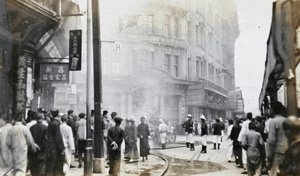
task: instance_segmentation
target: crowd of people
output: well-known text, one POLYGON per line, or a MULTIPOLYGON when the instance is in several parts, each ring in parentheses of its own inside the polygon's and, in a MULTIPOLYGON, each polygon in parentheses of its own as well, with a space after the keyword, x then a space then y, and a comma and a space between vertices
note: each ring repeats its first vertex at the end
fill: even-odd
POLYGON ((139 157, 142 157, 142 161, 148 160, 148 156, 150 153, 150 148, 149 141, 150 133, 148 124, 145 123, 145 117, 142 116, 140 119, 140 125, 136 126, 134 118, 125 118, 125 125, 124 129, 120 127, 123 120, 122 118, 118 117, 116 112, 111 113, 111 119, 107 117, 108 111, 104 110, 103 113, 103 123, 105 131, 104 132, 104 138, 106 145, 106 151, 108 162, 109 168, 110 166, 109 173, 110 175, 117 176, 120 174, 121 156, 121 146, 124 140, 125 145, 124 156, 124 161, 130 163, 134 162, 138 162, 139 157), (137 142, 139 138, 139 147, 140 151, 138 151, 137 142))
MULTIPOLYGON (((83 155, 86 146, 87 132, 87 128, 86 113, 80 113, 77 117, 73 110, 69 110, 66 115, 62 113, 57 109, 52 109, 49 114, 41 108, 36 112, 29 110, 27 114, 27 118, 24 118, 21 113, 17 113, 15 118, 12 118, 11 111, 6 118, 1 118, 0 139, 0 175, 25 175, 29 170, 32 176, 49 175, 66 175, 69 169, 75 167, 76 163, 74 158, 78 157, 78 163, 77 167, 81 168, 83 164, 83 155)), ((201 153, 207 154, 207 137, 210 132, 209 127, 213 136, 213 145, 212 150, 220 150, 222 141, 224 137, 230 141, 228 147, 228 163, 234 156, 236 166, 243 169, 242 174, 255 175, 260 175, 267 172, 270 176, 283 175, 297 175, 300 166, 299 143, 300 130, 297 128, 287 123, 285 107, 279 102, 273 102, 268 115, 263 117, 257 116, 254 119, 251 112, 247 113, 245 118, 228 119, 224 124, 222 118, 216 118, 210 126, 203 114, 200 118, 200 123, 195 123, 191 114, 188 114, 186 120, 180 125, 186 136, 186 147, 194 152, 195 148, 193 136, 200 135, 202 144, 201 153)), ((149 127, 144 116, 140 118, 140 124, 136 125, 134 118, 123 118, 118 117, 116 112, 112 112, 109 119, 107 110, 104 110, 102 115, 104 143, 104 151, 110 175, 120 175, 121 153, 121 146, 124 140, 125 146, 124 155, 124 159, 127 163, 136 162, 141 157, 143 162, 148 159, 150 152, 149 140, 150 136, 149 127), (124 129, 120 126, 124 119, 125 123, 124 129), (137 143, 139 140, 139 148, 137 143)), ((166 135, 170 127, 160 118, 159 130, 162 149, 166 149, 166 135)), ((94 118, 92 110, 91 121, 91 133, 93 133, 94 127, 94 118)))
POLYGON ((300 174, 300 146, 299 137, 300 131, 299 127, 300 123, 296 120, 298 126, 294 124, 290 123, 286 120, 286 108, 279 102, 273 102, 268 113, 263 116, 259 116, 253 117, 251 112, 247 113, 245 118, 240 118, 230 119, 224 123, 221 117, 214 119, 211 125, 202 114, 200 118, 202 122, 198 123, 193 121, 191 114, 187 114, 187 119, 181 125, 186 137, 186 147, 193 151, 195 150, 193 136, 196 135, 200 135, 201 137, 202 148, 201 153, 207 153, 207 134, 213 134, 213 145, 212 150, 220 150, 221 144, 224 137, 229 143, 229 145, 225 147, 228 149, 227 155, 229 164, 232 162, 232 157, 234 157, 236 166, 242 169, 241 174, 247 174, 250 176, 265 174, 272 176, 286 175, 295 176, 300 174))
MULTIPOLYGON (((256 175, 267 174, 270 176, 276 176, 288 169, 284 167, 279 167, 282 165, 282 161, 286 161, 285 158, 285 153, 288 148, 288 139, 285 132, 284 128, 286 120, 285 115, 285 107, 279 102, 275 102, 271 104, 270 113, 265 117, 257 116, 254 118, 251 112, 247 113, 245 119, 235 119, 235 122, 231 121, 228 132, 229 137, 232 141, 232 150, 235 157, 235 162, 237 165, 237 167, 243 168, 242 174, 248 174, 249 176, 256 175)), ((287 171, 291 173, 291 170, 287 171)))
POLYGON ((12 118, 11 114, 1 120, 0 137, 1 148, 0 146, 0 175, 25 175, 29 170, 32 176, 49 175, 65 175, 69 169, 74 167, 74 155, 79 156, 79 167, 81 167, 82 156, 85 146, 82 146, 82 141, 86 139, 86 127, 85 113, 78 114, 79 120, 72 110, 68 110, 68 116, 61 113, 60 114, 58 109, 52 109, 49 115, 47 112, 40 108, 37 112, 29 110, 25 119, 21 113, 17 113, 16 117, 12 118))
MULTIPOLYGON (((70 168, 83 167, 83 155, 85 151, 87 135, 87 122, 85 113, 80 113, 77 117, 73 110, 69 110, 66 115, 62 113, 57 109, 52 109, 49 114, 40 107, 37 112, 28 110, 26 119, 20 112, 13 119, 11 113, 5 118, 1 119, 0 126, 0 175, 26 175, 29 171, 32 176, 54 175, 52 176, 66 175, 70 168), (75 158, 78 158, 78 166, 76 161, 75 163, 75 158)), ((104 147, 105 158, 109 168, 109 174, 114 175, 119 175, 120 171, 121 150, 121 146, 123 139, 125 142, 125 147, 124 158, 130 162, 138 162, 139 157, 142 157, 142 161, 148 160, 148 156, 150 153, 150 148, 148 140, 150 134, 148 125, 145 122, 145 117, 140 118, 141 123, 136 127, 134 118, 126 118, 126 125, 124 131, 120 126, 123 119, 117 116, 116 112, 111 112, 111 118, 108 117, 108 111, 104 110, 102 117, 104 140, 105 144, 104 147), (140 151, 138 152, 137 142, 139 137, 140 147, 140 151)), ((91 118, 91 133, 93 133, 94 127, 94 114, 92 109, 91 118)))

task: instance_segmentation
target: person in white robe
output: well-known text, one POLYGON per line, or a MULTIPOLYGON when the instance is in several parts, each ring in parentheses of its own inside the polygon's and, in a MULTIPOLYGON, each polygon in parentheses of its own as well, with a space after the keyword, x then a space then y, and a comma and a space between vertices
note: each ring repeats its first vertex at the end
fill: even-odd
POLYGON ((71 165, 72 160, 72 156, 75 152, 74 138, 73 137, 72 128, 69 126, 67 124, 68 117, 65 115, 64 114, 61 118, 62 124, 60 125, 60 129, 61 133, 65 148, 65 160, 63 168, 63 172, 66 174, 69 170, 71 165))

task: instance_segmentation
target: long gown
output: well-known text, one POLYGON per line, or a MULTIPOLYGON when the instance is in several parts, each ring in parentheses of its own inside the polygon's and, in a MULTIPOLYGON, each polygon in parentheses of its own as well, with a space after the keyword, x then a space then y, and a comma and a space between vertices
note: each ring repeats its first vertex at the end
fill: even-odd
POLYGON ((48 130, 47 134, 48 136, 47 147, 46 152, 47 150, 46 157, 46 176, 55 176, 64 175, 63 170, 63 165, 65 158, 65 156, 60 154, 65 150, 65 149, 62 137, 60 130, 60 124, 59 120, 55 118, 55 119, 50 122, 48 126, 48 130))
POLYGON ((31 173, 33 176, 37 175, 41 175, 45 174, 45 169, 46 157, 45 159, 46 153, 47 134, 47 126, 45 125, 41 122, 38 122, 30 128, 30 131, 36 144, 39 146, 40 150, 37 150, 37 152, 29 155, 30 157, 29 162, 29 166, 31 173))
POLYGON ((126 159, 130 159, 129 154, 130 148, 129 144, 130 144, 129 136, 131 132, 131 127, 130 123, 128 123, 125 125, 124 132, 124 139, 125 145, 124 158, 126 159))
POLYGON ((139 155, 137 145, 137 128, 135 124, 133 122, 131 125, 131 131, 132 129, 130 136, 131 141, 130 146, 131 151, 130 154, 130 158, 134 160, 135 160, 139 159, 139 155))
POLYGON ((149 128, 147 124, 143 123, 142 123, 138 125, 137 130, 138 136, 140 140, 140 156, 143 157, 147 157, 149 154, 150 148, 148 138, 150 135, 149 128))

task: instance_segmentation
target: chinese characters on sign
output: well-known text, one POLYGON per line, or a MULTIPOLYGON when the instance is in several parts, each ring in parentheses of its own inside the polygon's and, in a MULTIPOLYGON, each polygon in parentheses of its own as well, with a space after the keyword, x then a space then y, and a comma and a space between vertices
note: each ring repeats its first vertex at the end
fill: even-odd
POLYGON ((69 35, 69 65, 70 71, 76 71, 81 70, 81 47, 82 35, 82 31, 80 30, 70 30, 69 35))
POLYGON ((40 82, 47 83, 68 83, 69 81, 69 65, 66 63, 46 64, 46 63, 40 65, 40 82))
POLYGON ((26 85, 27 79, 26 81, 27 73, 27 60, 25 56, 20 56, 18 60, 17 67, 17 76, 16 93, 15 99, 16 103, 15 106, 16 112, 25 113, 26 101, 26 85))

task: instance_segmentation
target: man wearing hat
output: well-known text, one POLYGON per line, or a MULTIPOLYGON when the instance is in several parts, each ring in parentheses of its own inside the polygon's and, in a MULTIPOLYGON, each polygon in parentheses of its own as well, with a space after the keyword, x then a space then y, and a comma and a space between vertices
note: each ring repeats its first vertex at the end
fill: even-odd
POLYGON ((185 128, 186 140, 186 145, 188 149, 189 147, 190 145, 190 151, 194 151, 195 150, 194 145, 193 137, 194 127, 194 123, 192 119, 192 115, 190 114, 187 115, 188 118, 189 119, 182 124, 183 128, 185 128))
POLYGON ((84 153, 86 145, 86 136, 87 138, 86 129, 86 118, 85 120, 86 114, 84 113, 80 113, 79 116, 80 120, 78 122, 77 139, 78 137, 78 152, 79 162, 79 166, 77 167, 81 168, 82 166, 82 154, 84 153))
POLYGON ((221 123, 219 118, 216 118, 216 123, 214 123, 212 128, 213 128, 214 141, 213 145, 214 143, 214 147, 211 149, 216 150, 216 145, 218 149, 220 149, 220 145, 221 141, 222 130, 224 130, 224 125, 221 123))
POLYGON ((202 148, 201 153, 207 153, 207 139, 208 131, 208 127, 205 116, 203 115, 202 114, 200 118, 201 120, 201 130, 202 144, 202 148))
POLYGON ((120 174, 121 155, 121 145, 123 141, 124 137, 124 131, 120 126, 122 119, 123 118, 117 117, 114 118, 115 123, 116 123, 114 127, 113 127, 108 130, 107 141, 109 145, 108 151, 109 153, 109 166, 110 164, 109 174, 115 176, 119 176, 120 174))

